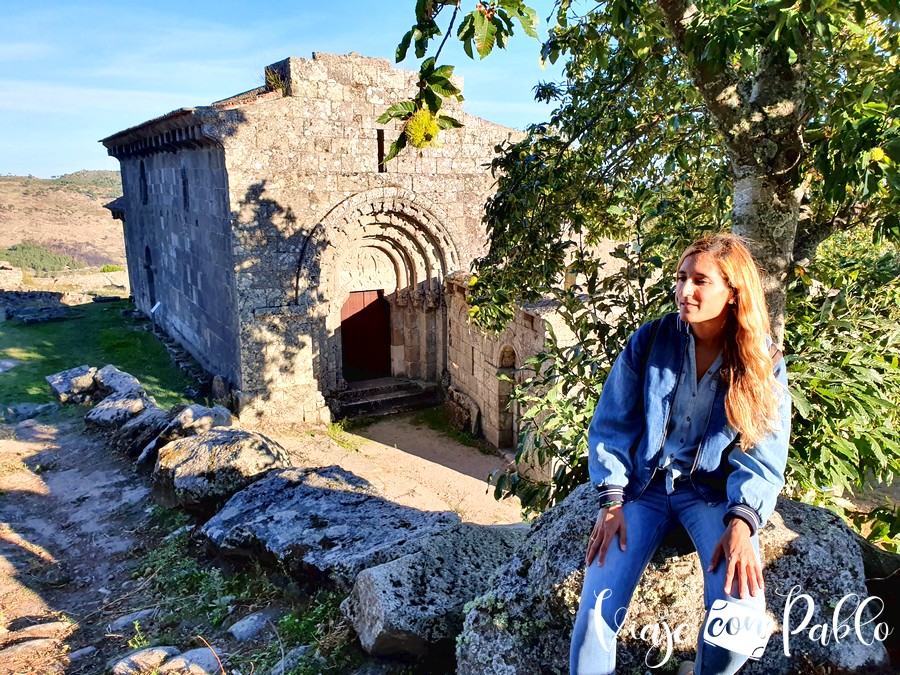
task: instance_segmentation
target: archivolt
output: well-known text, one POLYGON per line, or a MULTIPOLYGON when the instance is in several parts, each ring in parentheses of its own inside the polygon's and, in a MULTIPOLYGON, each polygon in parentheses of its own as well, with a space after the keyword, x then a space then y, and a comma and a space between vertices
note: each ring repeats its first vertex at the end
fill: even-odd
POLYGON ((359 193, 343 201, 325 216, 315 229, 310 241, 313 245, 304 247, 304 256, 320 255, 318 260, 299 260, 301 270, 318 264, 322 272, 320 282, 326 290, 326 297, 333 302, 341 302, 340 273, 344 262, 361 248, 376 247, 391 260, 397 273, 397 288, 438 292, 447 273, 459 268, 459 254, 442 221, 446 221, 446 216, 439 213, 437 207, 423 204, 421 199, 412 192, 398 188, 382 188, 359 193))

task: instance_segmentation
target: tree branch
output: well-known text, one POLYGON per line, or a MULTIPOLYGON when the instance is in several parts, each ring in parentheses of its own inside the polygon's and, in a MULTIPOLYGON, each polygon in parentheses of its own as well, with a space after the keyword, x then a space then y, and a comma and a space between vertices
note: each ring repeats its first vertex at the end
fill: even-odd
POLYGON ((731 67, 724 63, 719 70, 703 65, 697 55, 689 52, 686 45, 687 28, 698 12, 697 6, 687 0, 658 0, 658 4, 664 14, 678 52, 686 58, 693 80, 718 126, 728 141, 732 140, 730 131, 740 119, 740 110, 744 102, 738 87, 738 77, 731 67))

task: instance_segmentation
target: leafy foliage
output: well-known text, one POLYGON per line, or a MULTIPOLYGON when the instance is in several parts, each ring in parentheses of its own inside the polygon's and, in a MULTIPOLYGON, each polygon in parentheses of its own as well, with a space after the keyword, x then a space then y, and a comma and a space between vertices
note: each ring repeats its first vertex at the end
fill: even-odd
MULTIPOLYGON (((445 35, 435 55, 424 60, 419 69, 419 91, 414 99, 393 104, 378 120, 382 125, 394 120, 406 121, 403 131, 392 144, 384 162, 391 161, 408 143, 418 149, 430 146, 439 148, 438 131, 463 127, 460 121, 441 112, 444 99, 463 101, 462 91, 451 81, 454 69, 451 65, 436 66, 437 60, 460 12, 461 0, 416 0, 416 23, 402 38, 396 50, 396 62, 401 62, 406 59, 410 46, 414 47, 416 57, 422 59, 427 52, 430 40, 445 35), (427 110, 437 127, 431 129, 423 141, 413 141, 422 137, 418 128, 409 128, 427 116, 427 110), (437 22, 439 15, 448 7, 453 8, 446 35, 442 32, 437 22)), ((504 48, 517 22, 528 36, 537 38, 537 13, 521 0, 496 0, 492 2, 478 2, 474 10, 465 15, 457 30, 457 36, 470 58, 474 58, 473 48, 484 59, 495 47, 504 48)))
MULTIPOLYGON (((788 489, 804 500, 823 504, 841 511, 854 510, 846 496, 874 481, 890 484, 900 470, 900 283, 900 256, 890 245, 872 249, 859 232, 838 235, 824 245, 813 267, 798 270, 790 297, 787 334, 790 387, 794 408, 788 489)), ((887 505, 871 513, 880 524, 872 536, 899 546, 896 505, 887 505)))
MULTIPOLYGON (((858 242, 861 230, 874 240, 900 240, 900 139, 900 6, 888 0, 824 0, 817 2, 630 0, 589 3, 559 0, 541 55, 548 62, 565 59, 565 82, 539 84, 536 97, 557 105, 547 122, 531 126, 522 140, 501 146, 492 167, 499 187, 484 211, 491 248, 475 265, 471 315, 482 327, 498 330, 508 322, 517 305, 553 297, 573 343, 552 339, 530 366, 532 375, 516 395, 527 427, 519 459, 550 463, 554 476, 548 487, 517 476, 498 476, 498 493, 514 493, 539 510, 561 498, 584 477, 584 429, 611 358, 638 323, 660 310, 651 296, 622 290, 666 288, 672 258, 684 242, 703 231, 736 228, 747 235, 770 284, 770 299, 784 300, 783 270, 799 267, 788 304, 787 352, 797 421, 790 467, 790 488, 802 497, 841 509, 840 494, 874 476, 888 480, 896 470, 897 318, 880 301, 894 297, 891 282, 872 278, 871 269, 892 269, 890 259, 873 260, 858 242), (640 249, 619 251, 630 263, 621 275, 601 283, 589 254, 607 236, 632 239, 637 232, 642 240, 640 249), (817 247, 835 233, 855 233, 854 264, 838 263, 833 252, 817 262, 817 247), (566 272, 581 277, 580 288, 560 290, 566 272), (600 332, 611 318, 621 333, 600 332), (652 248, 654 237, 669 244, 652 248)), ((515 21, 496 19, 501 10, 531 16, 520 2, 481 3, 463 21, 457 35, 471 58, 506 45, 515 21)), ((417 6, 416 56, 424 58, 431 40, 443 34, 435 21, 442 8, 454 6, 451 28, 462 3, 420 1, 417 6)), ((779 340, 782 312, 776 301, 772 321, 779 340)))
POLYGON ((513 399, 520 411, 520 439, 516 457, 516 465, 550 467, 552 474, 550 483, 532 479, 520 472, 496 472, 492 478, 497 499, 513 494, 519 497, 526 510, 539 512, 555 504, 588 479, 586 433, 604 381, 615 359, 624 347, 629 336, 643 323, 669 310, 674 270, 664 268, 662 252, 671 250, 675 238, 661 235, 645 236, 639 231, 631 242, 617 246, 611 256, 622 268, 607 276, 603 276, 602 263, 588 251, 582 251, 570 267, 571 275, 582 282, 565 287, 546 288, 556 305, 556 315, 562 322, 566 335, 558 335, 551 329, 543 351, 527 361, 522 368, 527 374, 514 390, 513 399))
POLYGON ((414 100, 400 102, 389 107, 377 120, 379 124, 386 124, 394 120, 405 121, 401 135, 392 144, 384 162, 390 161, 405 147, 408 140, 416 149, 428 146, 441 147, 436 139, 440 129, 457 128, 463 126, 458 120, 441 112, 441 108, 444 98, 462 101, 461 91, 451 81, 454 68, 450 66, 436 66, 436 56, 424 61, 420 68, 420 84, 419 93, 414 100))
POLYGON ((259 569, 252 573, 241 572, 226 577, 219 568, 201 564, 192 552, 187 534, 182 533, 167 538, 143 560, 141 570, 135 575, 147 580, 158 596, 163 615, 162 622, 174 625, 186 617, 201 617, 214 626, 220 626, 230 615, 230 606, 237 604, 254 605, 276 596, 276 591, 259 569))
POLYGON ((77 268, 85 266, 80 262, 68 255, 54 253, 46 248, 34 242, 24 242, 12 246, 6 249, 0 250, 0 259, 5 260, 18 267, 31 269, 41 272, 59 271, 69 268, 77 268))
MULTIPOLYGON (((682 213, 669 216, 697 225, 714 220, 718 228, 735 221, 732 192, 735 173, 756 173, 784 195, 800 194, 801 219, 758 228, 760 252, 795 242, 797 260, 813 257, 817 244, 834 232, 874 223, 875 236, 900 237, 897 208, 900 191, 896 162, 900 147, 900 57, 896 4, 881 0, 829 0, 811 3, 697 1, 685 15, 686 3, 676 1, 582 3, 560 0, 541 52, 547 62, 565 59, 565 82, 537 85, 537 98, 558 104, 548 121, 531 127, 524 141, 503 145, 493 166, 500 188, 487 207, 485 221, 491 240, 491 251, 476 264, 478 322, 493 328, 517 303, 533 301, 567 263, 564 251, 571 234, 586 237, 626 231, 635 214, 622 204, 622 194, 642 188, 658 196, 660 208, 670 208, 674 196, 682 213), (485 305, 501 302, 493 317, 485 305)), ((479 3, 464 19, 457 36, 473 57, 473 45, 485 54, 495 46, 504 47, 516 24, 508 16, 531 15, 520 2, 479 3), (483 32, 488 18, 492 33, 483 32)), ((436 24, 441 10, 453 6, 451 27, 463 3, 418 2, 416 19, 431 26, 416 33, 417 55, 425 56, 431 39, 448 36, 436 24)), ((753 209, 741 208, 740 218, 753 209)))
POLYGON ((320 590, 310 600, 304 612, 287 614, 279 620, 279 628, 288 643, 316 646, 314 653, 303 657, 294 671, 298 675, 328 675, 349 672, 362 661, 361 654, 355 644, 355 636, 346 619, 341 615, 340 606, 344 596, 333 590, 320 590))

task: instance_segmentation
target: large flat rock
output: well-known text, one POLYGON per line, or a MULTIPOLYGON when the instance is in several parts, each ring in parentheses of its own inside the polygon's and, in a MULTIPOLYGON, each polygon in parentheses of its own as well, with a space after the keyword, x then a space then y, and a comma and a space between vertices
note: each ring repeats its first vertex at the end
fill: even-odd
POLYGON ((86 425, 104 431, 112 432, 118 429, 149 407, 155 405, 152 399, 139 392, 130 391, 121 393, 114 393, 107 396, 94 407, 85 417, 86 425))
POLYGON ((197 404, 191 404, 173 407, 169 413, 167 424, 142 448, 136 461, 138 468, 144 471, 149 471, 155 466, 160 448, 176 440, 202 433, 216 427, 230 427, 234 421, 228 409, 220 405, 216 405, 210 408, 197 404))
POLYGON ((527 536, 529 526, 525 524, 487 526, 470 523, 463 523, 446 531, 421 539, 419 551, 362 571, 358 576, 350 595, 341 606, 341 610, 351 621, 363 647, 369 653, 381 655, 423 656, 439 648, 445 649, 451 645, 463 627, 464 605, 489 589, 494 574, 510 557, 527 536))
MULTIPOLYGON (((833 512, 780 498, 776 512, 760 533, 767 608, 776 628, 760 661, 749 661, 740 671, 750 675, 808 672, 808 663, 817 664, 829 672, 886 672, 887 653, 882 642, 872 639, 877 620, 865 626, 866 645, 853 634, 853 615, 858 603, 868 596, 860 549, 852 533, 833 512), (835 606, 846 596, 852 600, 844 607, 841 621, 848 621, 850 635, 823 644, 810 629, 825 623, 830 631, 835 606), (788 619, 791 633, 802 623, 808 606, 811 610, 806 629, 789 636, 785 650, 784 611, 793 588, 811 598, 795 603, 788 619)), ((498 572, 490 589, 472 603, 457 643, 457 672, 461 675, 514 675, 568 673, 568 650, 583 579, 586 543, 597 513, 596 491, 585 484, 535 522, 527 540, 498 572)), ((643 627, 667 625, 673 632, 681 626, 668 663, 693 657, 705 611, 703 603, 703 577, 698 556, 689 548, 663 548, 654 556, 636 589, 617 648, 618 672, 645 671, 648 663, 658 663, 666 654, 639 637, 643 627)), ((875 613, 862 614, 864 622, 875 613)))
POLYGON ((90 395, 95 389, 94 376, 98 369, 87 365, 77 367, 50 375, 45 378, 54 396, 62 403, 73 401, 79 402, 90 395))
POLYGON ((202 528, 201 533, 223 555, 255 557, 282 565, 299 579, 326 579, 348 591, 360 571, 419 550, 418 539, 447 530, 459 522, 458 515, 448 512, 424 512, 388 501, 378 495, 368 482, 336 466, 319 468, 289 469, 274 472, 238 493, 202 528))

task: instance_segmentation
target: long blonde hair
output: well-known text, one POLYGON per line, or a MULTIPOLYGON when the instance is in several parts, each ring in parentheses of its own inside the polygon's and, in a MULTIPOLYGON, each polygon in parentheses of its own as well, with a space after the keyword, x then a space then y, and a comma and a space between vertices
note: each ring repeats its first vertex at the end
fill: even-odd
POLYGON ((766 345, 766 339, 770 331, 769 315, 757 265, 747 248, 735 235, 722 233, 706 236, 689 245, 679 260, 678 270, 687 256, 703 253, 714 259, 727 285, 733 292, 733 304, 729 304, 730 311, 724 329, 723 363, 721 377, 728 387, 725 405, 728 422, 740 435, 741 450, 749 450, 764 436, 778 427, 778 395, 783 395, 773 373, 773 362, 766 345))

